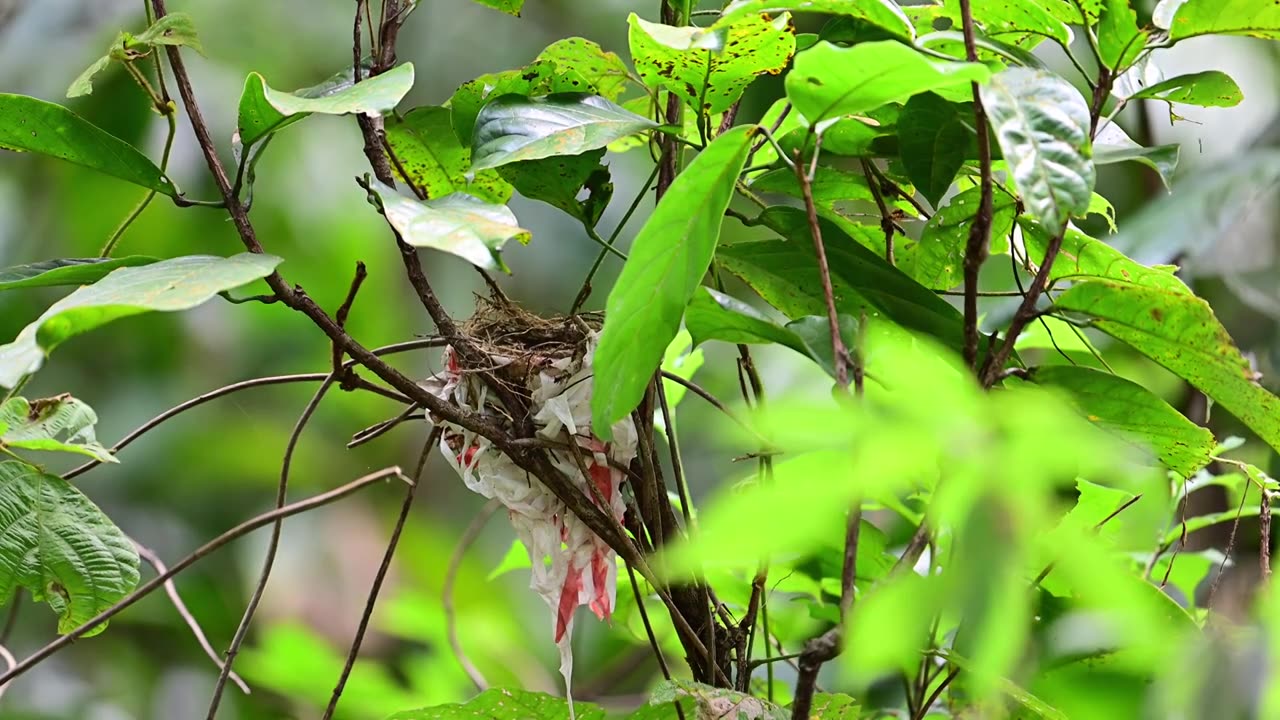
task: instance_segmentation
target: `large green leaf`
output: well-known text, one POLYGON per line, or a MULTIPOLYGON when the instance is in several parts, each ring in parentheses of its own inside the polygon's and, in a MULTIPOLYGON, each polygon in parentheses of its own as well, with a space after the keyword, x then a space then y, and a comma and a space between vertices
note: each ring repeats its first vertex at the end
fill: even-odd
MULTIPOLYGON (((868 317, 881 315, 906 328, 934 336, 957 350, 962 346, 961 317, 955 308, 868 249, 848 238, 836 224, 821 218, 819 223, 828 257, 837 310, 856 319, 865 312, 868 317)), ((826 310, 807 218, 803 211, 788 207, 773 207, 762 213, 761 222, 787 239, 741 242, 720 246, 716 259, 722 267, 742 279, 765 300, 790 318, 811 315, 825 316, 826 310)))
POLYGON ((170 196, 178 196, 178 191, 169 178, 139 150, 85 120, 65 107, 28 96, 0 93, 0 150, 34 152, 68 161, 170 196))
MULTIPOLYGON (((831 208, 838 203, 850 201, 872 201, 874 197, 865 177, 861 174, 827 166, 818 166, 810 184, 810 191, 817 206, 831 208)), ((797 198, 803 198, 802 190, 794 171, 786 167, 767 171, 752 181, 750 187, 754 192, 777 193, 797 198)))
POLYGON ((835 117, 862 113, 892 102, 901 102, 919 93, 984 81, 991 74, 985 66, 974 63, 948 62, 931 59, 911 48, 893 41, 867 42, 845 49, 824 41, 797 55, 794 68, 786 77, 786 94, 797 110, 813 125, 835 117))
POLYGON ((1038 384, 1061 388, 1071 394, 1083 415, 1099 426, 1145 448, 1152 450, 1167 467, 1184 477, 1189 477, 1210 462, 1215 443, 1212 433, 1190 421, 1169 404, 1138 384, 1109 373, 1082 367, 1060 365, 1033 368, 1030 378, 1038 384))
MULTIPOLYGON (((937 290, 945 290, 958 286, 963 280, 963 262, 969 234, 980 203, 980 188, 971 188, 956 195, 930 218, 923 229, 915 251, 903 267, 910 275, 926 287, 937 290)), ((1014 199, 1005 192, 994 193, 990 237, 994 241, 1002 241, 1011 230, 1016 210, 1014 199)))
POLYGON ((407 197, 367 175, 361 184, 368 192, 369 202, 380 211, 405 242, 416 247, 430 248, 454 254, 484 269, 506 269, 499 254, 501 248, 508 240, 516 239, 527 244, 532 234, 520 227, 514 213, 504 205, 491 204, 466 194, 456 193, 432 200, 422 201, 407 197))
POLYGON ((114 456, 96 440, 94 427, 97 422, 97 416, 90 406, 68 395, 62 395, 30 402, 22 397, 14 397, 0 407, 0 450, 15 449, 71 453, 89 456, 101 462, 116 462, 114 456))
POLYGON ((525 97, 515 94, 500 96, 488 101, 476 117, 472 147, 472 169, 478 171, 520 161, 567 155, 576 155, 602 148, 620 138, 657 127, 654 121, 626 110, 602 97, 583 93, 561 93, 540 97, 525 97))
MULTIPOLYGON (((1147 267, 1130 259, 1108 245, 1069 227, 1064 236, 1060 251, 1049 275, 1050 280, 1102 278, 1156 288, 1178 293, 1191 293, 1185 284, 1171 272, 1165 269, 1147 267)), ((1024 218, 1018 221, 1023 231, 1023 241, 1031 263, 1036 264, 1044 257, 1050 238, 1046 229, 1033 221, 1024 218)))
POLYGON ((118 258, 68 258, 52 260, 0 269, 0 291, 25 288, 91 284, 117 268, 144 265, 156 262, 157 258, 146 256, 127 256, 118 258))
POLYGON ((247 147, 276 131, 313 113, 340 115, 360 113, 378 115, 393 110, 412 86, 415 78, 412 63, 406 63, 381 74, 356 84, 349 68, 318 85, 290 93, 271 89, 260 74, 253 72, 248 75, 239 103, 238 118, 239 142, 247 147))
POLYGON ((630 75, 626 64, 616 53, 604 51, 597 43, 580 37, 571 37, 559 40, 545 48, 535 59, 549 61, 562 70, 570 70, 578 74, 590 83, 595 93, 615 102, 626 87, 630 75))
POLYGON ((1093 147, 1093 158, 1095 165, 1102 165, 1128 161, 1134 161, 1146 165, 1157 172, 1167 189, 1170 185, 1180 157, 1180 147, 1177 143, 1150 147, 1144 147, 1135 142, 1115 122, 1110 122, 1100 129, 1095 136, 1093 147))
POLYGON ((476 117, 487 102, 491 99, 510 94, 532 97, 561 93, 578 93, 591 91, 595 89, 585 77, 572 68, 562 67, 549 59, 539 59, 525 67, 481 76, 462 85, 453 94, 448 104, 452 112, 452 121, 454 132, 460 142, 470 147, 473 140, 476 117))
POLYGON ((1236 34, 1280 40, 1280 5, 1272 0, 1187 0, 1178 5, 1169 28, 1169 38, 1174 41, 1205 34, 1236 34))
POLYGON ((778 706, 745 693, 684 680, 668 680, 658 684, 652 692, 651 703, 670 703, 689 698, 695 701, 697 709, 694 718, 723 719, 749 718, 753 720, 789 720, 791 713, 778 706))
POLYGON ((1232 107, 1243 101, 1243 95, 1239 87, 1231 77, 1220 71, 1205 71, 1191 74, 1178 76, 1144 88, 1131 96, 1130 100, 1143 99, 1154 99, 1206 107, 1232 107))
POLYGON ((961 106, 950 102, 933 93, 924 93, 913 97, 906 103, 898 120, 899 155, 908 177, 925 198, 935 207, 949 189, 957 173, 963 165, 974 134, 969 126, 969 115, 961 115, 961 106))
POLYGON ((592 424, 598 437, 611 438, 611 426, 637 406, 662 357, 662 351, 676 334, 683 311, 710 265, 720 234, 724 214, 756 133, 753 128, 743 126, 726 132, 716 139, 678 176, 634 240, 629 257, 607 300, 605 325, 594 359, 595 374, 592 401, 592 424))
POLYGON ((1098 49, 1104 64, 1113 71, 1121 71, 1133 64, 1146 45, 1147 33, 1139 28, 1136 12, 1130 5, 1130 0, 1106 0, 1097 30, 1098 49))
POLYGON ((514 16, 519 16, 523 6, 524 0, 473 0, 480 4, 514 16))
MULTIPOLYGON (((105 610, 133 590, 139 580, 138 555, 132 543, 97 506, 67 481, 19 461, 0 462, 0 561, 0 599, 11 600, 17 587, 25 587, 37 601, 47 602, 59 615, 58 631, 65 634, 105 610)), ((85 635, 100 633, 106 626, 105 622, 85 635)))
POLYGON ((1096 327, 1127 344, 1189 382, 1230 412, 1276 450, 1280 452, 1280 400, 1258 384, 1253 370, 1204 300, 1187 293, 1105 280, 1079 282, 1060 296, 1055 304, 1058 309, 1082 313, 1092 317, 1096 327))
MULTIPOLYGON (((563 720, 570 717, 570 705, 564 699, 547 694, 507 688, 491 688, 465 703, 441 705, 396 713, 386 720, 563 720)), ((584 702, 575 702, 572 707, 576 717, 582 720, 603 720, 606 716, 604 710, 598 706, 584 702)))
POLYGON ((758 14, 777 14, 783 12, 813 12, 844 16, 863 21, 886 31, 895 36, 909 40, 914 37, 914 29, 902 10, 891 0, 735 0, 726 6, 716 24, 721 27, 729 25, 749 15, 758 14))
POLYGON ((547 203, 594 227, 611 199, 614 188, 609 168, 601 163, 606 148, 602 148, 579 155, 547 158, 517 162, 497 168, 501 177, 511 183, 523 196, 547 203))
POLYGON ((227 258, 208 256, 187 256, 162 261, 149 265, 116 269, 94 284, 82 287, 53 305, 35 321, 25 327, 13 342, 0 347, 0 386, 13 387, 22 377, 38 370, 49 353, 64 341, 119 318, 150 311, 181 311, 200 305, 220 293, 243 285, 270 274, 281 259, 272 255, 244 253, 227 258))
POLYGON ((1052 15, 1062 21, 1071 25, 1092 26, 1097 22, 1103 10, 1104 0, 1036 0, 1036 2, 1052 15))
POLYGON ((1055 234, 1061 231, 1071 216, 1084 214, 1089 206, 1095 180, 1095 171, 1090 156, 1090 110, 1084 99, 1071 84, 1053 73, 1022 68, 1011 68, 993 76, 981 91, 982 101, 1027 211, 1055 234))
POLYGON ((449 108, 427 106, 414 109, 402 118, 388 117, 385 124, 387 142, 399 163, 397 173, 402 168, 409 181, 432 199, 456 192, 463 192, 490 202, 505 203, 512 194, 512 187, 493 170, 470 172, 471 154, 469 147, 462 145, 452 131, 451 114, 449 108))
MULTIPOLYGON (((1043 38, 1050 38, 1064 46, 1069 46, 1071 35, 1064 21, 1036 2, 1009 2, 1005 0, 969 0, 975 23, 983 29, 989 38, 1033 46, 1043 38)), ((952 19, 955 27, 959 27, 961 18, 959 0, 944 0, 944 16, 952 19)))
POLYGON ((640 77, 649 86, 663 88, 675 94, 700 113, 722 113, 741 97, 747 86, 759 75, 781 73, 795 51, 795 35, 791 32, 789 16, 785 14, 771 20, 757 14, 749 14, 718 31, 697 36, 715 42, 711 48, 702 47, 709 42, 691 41, 692 47, 672 47, 670 38, 685 32, 698 33, 702 31, 690 28, 675 28, 647 22, 632 13, 629 17, 629 39, 632 58, 640 77), (723 42, 716 36, 714 32, 723 32, 723 42))

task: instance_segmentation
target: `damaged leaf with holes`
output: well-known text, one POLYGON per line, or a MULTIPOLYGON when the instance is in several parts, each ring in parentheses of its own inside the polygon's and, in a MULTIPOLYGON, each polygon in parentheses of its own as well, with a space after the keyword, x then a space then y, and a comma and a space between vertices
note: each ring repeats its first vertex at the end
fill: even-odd
POLYGON ((71 453, 88 456, 100 462, 118 462, 111 452, 97 441, 95 434, 97 415, 88 404, 65 394, 31 401, 21 397, 12 398, 0 406, 0 450, 24 450, 71 453))

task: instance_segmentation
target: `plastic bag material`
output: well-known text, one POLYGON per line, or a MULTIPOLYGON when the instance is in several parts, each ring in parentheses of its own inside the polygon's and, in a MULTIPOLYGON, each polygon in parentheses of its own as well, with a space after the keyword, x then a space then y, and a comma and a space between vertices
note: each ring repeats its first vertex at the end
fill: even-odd
MULTIPOLYGON (((568 509, 549 489, 482 438, 458 426, 443 422, 441 450, 469 489, 487 498, 497 498, 506 509, 513 528, 528 550, 531 563, 531 588, 551 608, 553 637, 559 649, 561 672, 571 704, 572 651, 571 644, 575 610, 585 604, 599 619, 609 621, 615 606, 617 579, 616 554, 568 509)), ((526 376, 531 415, 538 436, 567 445, 571 439, 580 451, 549 449, 551 462, 600 507, 621 522, 625 509, 620 487, 626 475, 621 470, 636 456, 637 440, 635 426, 629 418, 613 425, 613 441, 604 443, 591 434, 592 360, 599 334, 588 332, 581 356, 521 357, 529 366, 526 376)), ((436 396, 470 411, 499 415, 497 402, 478 375, 461 372, 451 347, 444 350, 444 370, 422 384, 436 396)), ((498 367, 514 362, 514 358, 492 357, 498 367)))

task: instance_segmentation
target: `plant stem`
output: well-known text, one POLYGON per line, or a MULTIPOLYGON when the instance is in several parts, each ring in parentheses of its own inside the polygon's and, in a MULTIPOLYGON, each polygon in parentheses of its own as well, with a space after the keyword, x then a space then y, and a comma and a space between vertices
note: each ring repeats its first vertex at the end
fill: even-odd
MULTIPOLYGON (((812 191, 812 176, 806 172, 801 153, 797 151, 794 165, 795 173, 801 189, 815 251, 824 298, 829 329, 833 350, 835 375, 839 388, 843 391, 847 391, 849 382, 848 367, 848 354, 841 336, 837 309, 835 304, 832 280, 824 243, 812 191)), ((819 151, 815 147, 815 161, 819 151)))
MULTIPOLYGON (((968 236, 963 264, 964 286, 964 339, 963 352, 966 365, 976 371, 978 367, 978 354, 979 338, 977 296, 980 270, 989 253, 989 240, 993 210, 993 191, 990 142, 987 117, 981 101, 979 83, 971 83, 975 115, 975 131, 977 135, 980 175, 980 202, 968 236)), ((960 0, 960 8, 967 59, 971 62, 978 62, 973 19, 969 0, 960 0)))

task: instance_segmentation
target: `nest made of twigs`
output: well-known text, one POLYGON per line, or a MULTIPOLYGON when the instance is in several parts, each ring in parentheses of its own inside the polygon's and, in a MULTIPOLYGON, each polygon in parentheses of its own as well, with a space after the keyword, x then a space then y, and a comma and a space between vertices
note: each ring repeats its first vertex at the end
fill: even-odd
POLYGON ((491 370, 499 379, 514 386, 522 395, 526 395, 530 377, 554 361, 568 357, 578 360, 585 354, 587 341, 591 333, 599 330, 603 323, 603 313, 584 313, 546 318, 529 312, 505 299, 494 299, 477 296, 475 312, 459 329, 491 362, 488 368, 474 368, 491 370))

